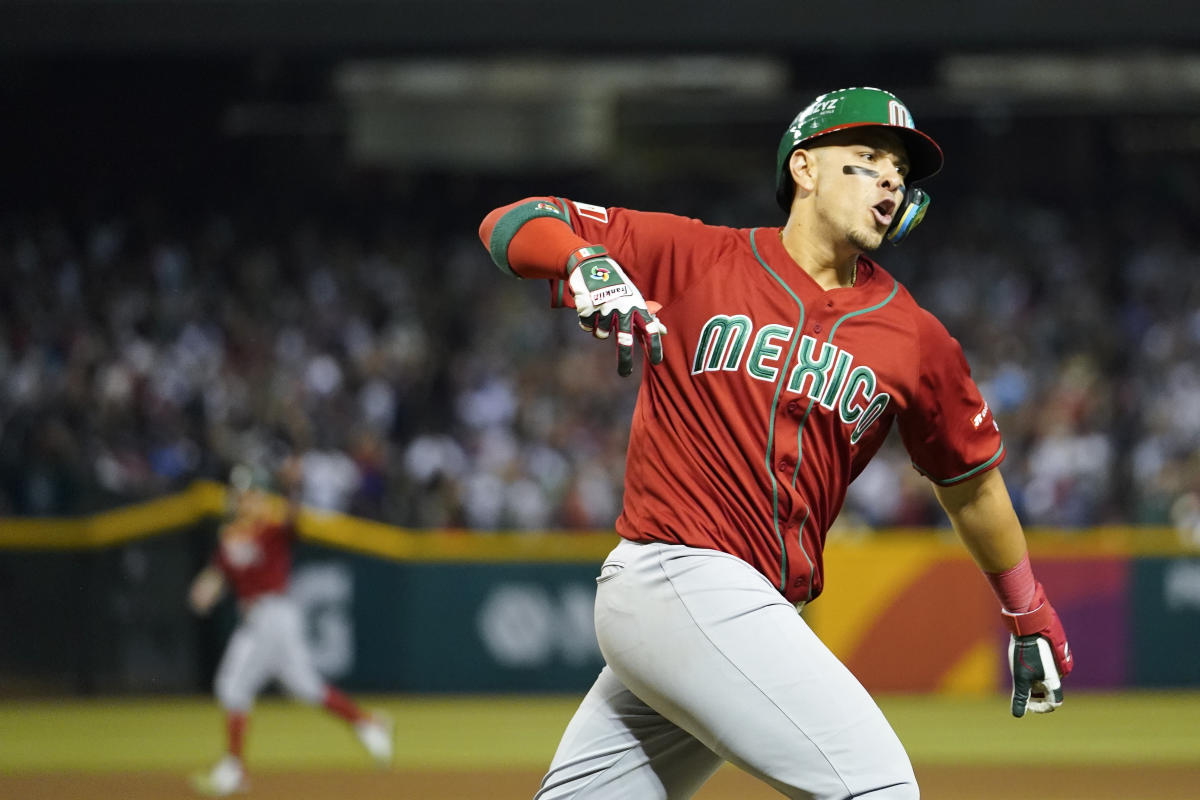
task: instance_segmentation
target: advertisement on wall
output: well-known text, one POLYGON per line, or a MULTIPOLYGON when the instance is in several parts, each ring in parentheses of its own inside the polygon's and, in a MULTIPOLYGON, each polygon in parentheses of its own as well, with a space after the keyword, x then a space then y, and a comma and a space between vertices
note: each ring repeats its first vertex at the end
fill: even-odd
POLYGON ((595 566, 575 564, 402 564, 340 554, 334 559, 322 555, 309 558, 298 568, 292 591, 305 596, 311 641, 327 675, 349 688, 367 691, 578 691, 589 686, 603 665, 594 631, 595 566))

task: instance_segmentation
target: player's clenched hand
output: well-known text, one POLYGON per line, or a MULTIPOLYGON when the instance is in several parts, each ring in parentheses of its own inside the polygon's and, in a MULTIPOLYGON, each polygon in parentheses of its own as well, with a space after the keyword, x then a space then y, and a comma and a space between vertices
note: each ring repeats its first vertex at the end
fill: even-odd
POLYGON ((202 616, 208 614, 220 599, 224 591, 225 585, 222 573, 211 565, 204 568, 194 579, 190 587, 188 597, 189 605, 195 613, 202 616))
POLYGON ((575 251, 568 261, 568 279, 581 327, 597 338, 607 339, 615 327, 617 343, 619 375, 626 376, 632 372, 634 338, 639 338, 653 365, 662 362, 661 336, 667 332, 665 326, 655 317, 640 293, 614 259, 610 257, 602 246, 588 246, 575 251))
POLYGON ((1027 710, 1033 713, 1045 713, 1054 711, 1062 703, 1063 695, 1060 676, 1055 666, 1048 641, 1045 637, 1038 635, 1011 637, 1009 647, 1009 661, 1013 682, 1011 711, 1015 717, 1023 717, 1027 710))
POLYGON ((1009 646, 1009 664, 1013 681, 1011 712, 1016 717, 1023 717, 1027 710, 1033 713, 1051 713, 1063 703, 1061 679, 1066 677, 1075 665, 1060 619, 1047 599, 1042 585, 1038 583, 1030 611, 1018 614, 1002 611, 1004 620, 1012 635, 1009 646))

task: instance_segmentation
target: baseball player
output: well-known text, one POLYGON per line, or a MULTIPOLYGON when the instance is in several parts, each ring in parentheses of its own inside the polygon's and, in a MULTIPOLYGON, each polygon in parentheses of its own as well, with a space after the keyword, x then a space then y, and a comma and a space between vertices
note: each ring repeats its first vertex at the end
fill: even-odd
POLYGON ((266 491, 266 481, 250 467, 240 464, 231 473, 232 518, 220 530, 219 543, 210 563, 194 578, 189 595, 190 605, 197 614, 208 614, 230 584, 237 597, 240 621, 225 650, 215 677, 215 694, 226 715, 227 751, 212 769, 192 776, 193 787, 203 795, 222 796, 246 790, 248 784, 243 759, 244 734, 251 705, 269 680, 278 680, 292 697, 312 705, 319 704, 351 725, 363 746, 379 765, 391 764, 393 753, 393 722, 383 714, 365 712, 340 690, 326 683, 314 667, 305 638, 301 613, 286 593, 296 535, 297 493, 293 491, 281 514, 280 501, 266 491))
POLYGON ((1012 713, 1049 712, 1062 702, 1061 680, 1073 667, 1063 628, 1032 571, 1023 532, 998 469, 1005 455, 1000 433, 955 338, 868 254, 887 240, 898 243, 922 220, 930 199, 915 183, 939 171, 943 153, 894 94, 872 88, 848 88, 821 95, 798 115, 784 134, 777 153, 777 200, 788 216, 783 227, 724 228, 677 216, 535 196, 494 210, 483 220, 479 235, 502 272, 551 281, 553 304, 574 306, 583 328, 602 340, 615 334, 619 375, 632 372, 635 338, 646 356, 629 442, 622 513, 615 523, 621 538, 598 575, 594 625, 606 664, 566 729, 536 798, 687 798, 727 760, 792 798, 918 798, 910 759, 870 695, 808 628, 797 609, 823 591, 823 542, 852 482, 896 425, 915 468, 928 478, 956 531, 996 592, 1011 638, 1012 713))

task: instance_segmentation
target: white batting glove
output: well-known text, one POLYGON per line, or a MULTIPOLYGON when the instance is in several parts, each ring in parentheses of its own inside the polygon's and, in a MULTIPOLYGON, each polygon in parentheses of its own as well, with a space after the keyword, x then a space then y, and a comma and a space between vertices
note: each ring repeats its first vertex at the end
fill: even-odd
POLYGON ((640 292, 617 263, 602 246, 588 246, 575 251, 568 260, 568 278, 581 328, 599 339, 607 339, 615 324, 617 334, 618 372, 622 377, 632 373, 634 338, 639 338, 653 365, 662 362, 661 336, 668 331, 648 308, 640 292))
POLYGON ((1012 704, 1011 708, 1013 716, 1022 717, 1027 710, 1033 713, 1049 713, 1059 707, 1063 701, 1062 680, 1074 669, 1074 659, 1059 617, 1047 598, 1044 588, 1040 582, 1036 585, 1030 612, 1015 613, 1002 609, 1002 618, 1011 635, 1009 650, 1009 665, 1013 681, 1012 704))
POLYGON ((1015 717, 1022 717, 1027 711, 1033 713, 1050 713, 1063 703, 1063 690, 1050 641, 1043 635, 1011 636, 1008 651, 1009 663, 1013 678, 1012 713, 1015 717))

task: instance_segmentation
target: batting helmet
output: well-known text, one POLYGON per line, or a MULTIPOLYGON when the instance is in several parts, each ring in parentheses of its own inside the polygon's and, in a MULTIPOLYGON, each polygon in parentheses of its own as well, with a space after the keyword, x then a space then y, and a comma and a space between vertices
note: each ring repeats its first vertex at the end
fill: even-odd
MULTIPOLYGON (((855 87, 833 91, 819 96, 793 119, 778 147, 776 199, 783 211, 790 210, 794 186, 787 163, 792 152, 820 137, 836 131, 865 126, 888 128, 899 135, 907 150, 910 168, 905 180, 915 182, 936 174, 942 168, 943 156, 940 148, 932 138, 916 129, 912 115, 904 104, 891 92, 869 87, 855 87)), ((921 192, 924 203, 908 198, 914 209, 898 236, 888 236, 895 242, 918 222, 929 199, 921 192)))
POLYGON ((231 468, 229 483, 230 488, 238 492, 243 492, 253 490, 270 491, 272 487, 270 477, 267 471, 262 467, 245 463, 238 463, 231 468))

